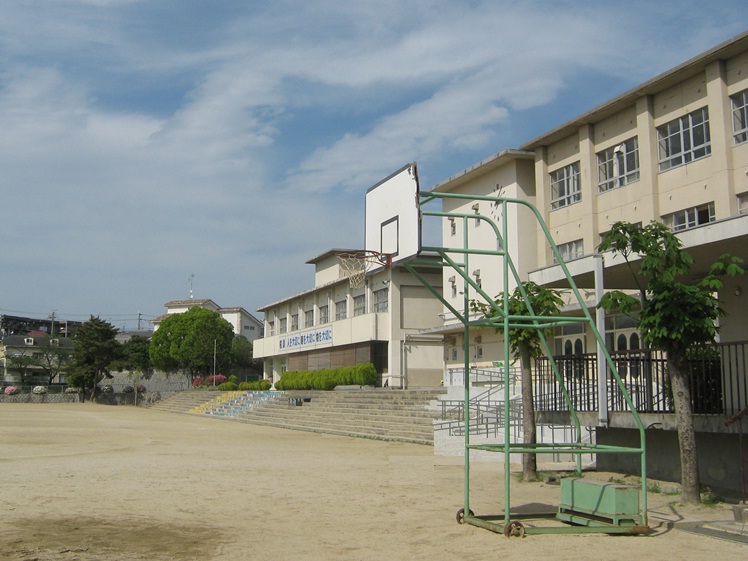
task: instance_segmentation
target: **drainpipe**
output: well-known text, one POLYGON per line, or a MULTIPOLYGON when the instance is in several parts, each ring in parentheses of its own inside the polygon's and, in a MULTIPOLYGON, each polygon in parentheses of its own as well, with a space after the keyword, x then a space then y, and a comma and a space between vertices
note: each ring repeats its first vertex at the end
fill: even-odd
MULTIPOLYGON (((607 427, 609 422, 608 407, 608 384, 607 365, 601 341, 597 341, 597 350, 596 357, 598 377, 598 425, 602 427, 607 427)), ((604 294, 604 261, 603 256, 599 254, 594 254, 594 273, 595 295, 596 317, 596 325, 602 341, 605 341, 605 321, 606 317, 605 310, 598 306, 604 294)))

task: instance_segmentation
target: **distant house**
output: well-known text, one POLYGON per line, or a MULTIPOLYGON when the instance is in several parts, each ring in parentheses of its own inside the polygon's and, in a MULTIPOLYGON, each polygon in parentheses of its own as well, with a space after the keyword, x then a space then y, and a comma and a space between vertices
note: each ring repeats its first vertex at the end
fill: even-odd
POLYGON ((219 313, 221 317, 230 323, 236 336, 241 335, 251 342, 261 337, 263 323, 242 307, 219 307, 215 302, 210 299, 188 299, 186 300, 175 300, 165 303, 167 309, 166 313, 152 320, 154 327, 154 331, 157 330, 163 320, 167 317, 172 314, 184 313, 193 307, 201 307, 219 313))
POLYGON ((16 335, 9 335, 0 340, 0 366, 2 366, 2 378, 4 382, 28 384, 41 383, 64 383, 64 376, 61 372, 61 368, 72 354, 73 342, 72 338, 53 336, 37 331, 33 331, 26 334, 16 335))

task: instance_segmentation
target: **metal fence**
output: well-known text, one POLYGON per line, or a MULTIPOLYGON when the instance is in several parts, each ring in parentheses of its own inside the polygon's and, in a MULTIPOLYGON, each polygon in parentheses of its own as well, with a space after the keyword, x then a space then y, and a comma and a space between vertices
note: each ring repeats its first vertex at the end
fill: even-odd
MULTIPOLYGON (((688 365, 693 413, 703 415, 733 415, 748 405, 748 342, 718 344, 694 348, 689 351, 688 365)), ((636 350, 612 353, 611 357, 615 364, 624 385, 638 411, 648 413, 673 413, 672 393, 667 374, 667 362, 662 352, 647 350, 636 350)), ((563 379, 573 406, 577 411, 596 411, 598 407, 598 393, 597 356, 593 353, 578 355, 557 356, 553 358, 563 379)), ((540 357, 535 362, 534 392, 538 411, 563 411, 569 408, 547 357, 540 357)), ((608 409, 614 413, 630 410, 621 390, 612 375, 608 372, 608 409)))

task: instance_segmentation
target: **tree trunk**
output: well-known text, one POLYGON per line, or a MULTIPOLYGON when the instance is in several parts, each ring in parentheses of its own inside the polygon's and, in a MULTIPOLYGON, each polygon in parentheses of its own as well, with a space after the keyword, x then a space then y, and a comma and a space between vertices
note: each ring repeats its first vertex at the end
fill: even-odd
MULTIPOLYGON (((520 356, 521 374, 521 388, 523 412, 523 439, 525 445, 533 445, 537 443, 536 434, 536 425, 533 398, 533 394, 531 370, 531 359, 529 347, 525 344, 520 343, 518 347, 518 352, 520 356)), ((537 480, 537 459, 535 453, 523 453, 523 479, 526 481, 533 481, 537 480)))
POLYGON ((700 503, 700 491, 696 439, 693 418, 690 387, 685 352, 677 349, 668 349, 667 354, 667 363, 674 403, 680 453, 681 471, 682 503, 700 503))

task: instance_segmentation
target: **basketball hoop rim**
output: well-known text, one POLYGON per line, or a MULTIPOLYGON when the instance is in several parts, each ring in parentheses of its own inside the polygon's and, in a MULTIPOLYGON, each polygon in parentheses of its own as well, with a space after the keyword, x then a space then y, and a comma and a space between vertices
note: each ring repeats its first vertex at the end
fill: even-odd
POLYGON ((378 252, 371 250, 356 250, 354 251, 346 251, 336 252, 336 256, 339 258, 356 258, 375 265, 383 266, 387 269, 392 269, 392 254, 378 252))

